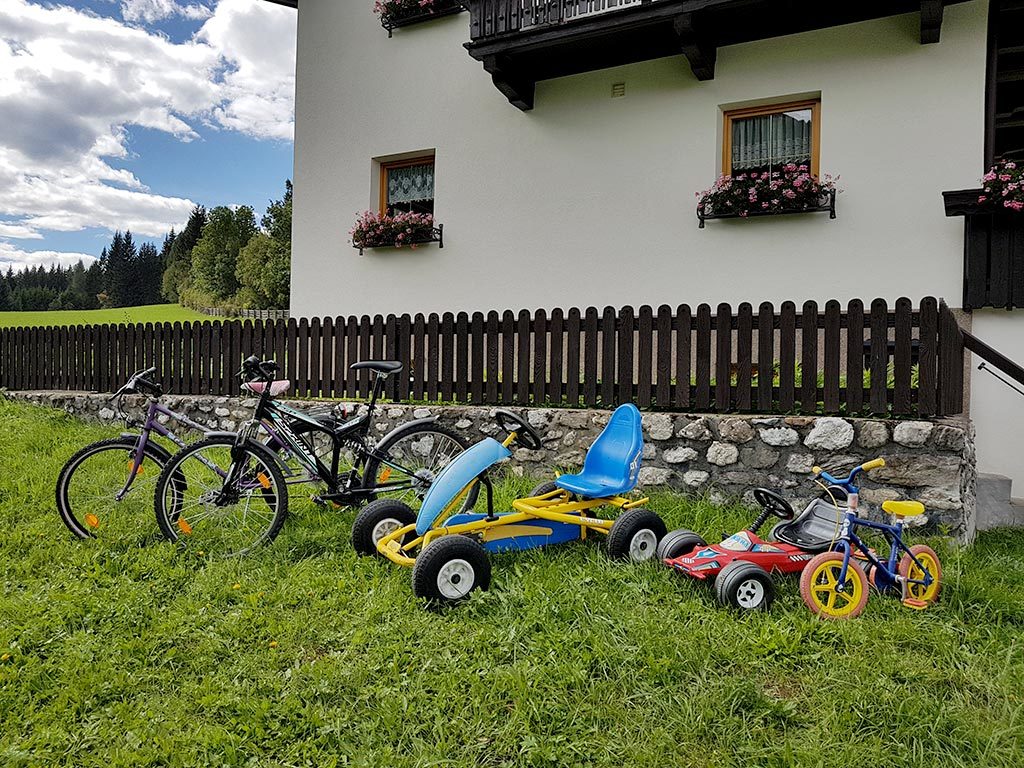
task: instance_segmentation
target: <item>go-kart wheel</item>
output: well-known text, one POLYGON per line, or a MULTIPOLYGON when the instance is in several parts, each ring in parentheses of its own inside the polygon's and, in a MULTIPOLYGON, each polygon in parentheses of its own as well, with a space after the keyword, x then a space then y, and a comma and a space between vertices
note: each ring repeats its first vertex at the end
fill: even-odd
POLYGON ((666 534, 666 526, 659 516, 647 509, 629 509, 616 519, 609 532, 607 542, 607 554, 611 560, 624 560, 639 562, 650 560, 656 556, 658 543, 666 534))
MULTIPOLYGON (((377 543, 385 536, 415 522, 416 515, 410 507, 404 503, 393 499, 384 498, 369 503, 359 512, 354 521, 352 529, 352 541, 355 551, 361 555, 373 555, 382 556, 377 549, 377 543)), ((409 534, 402 538, 402 544, 408 538, 409 534)))
POLYGON ((527 422, 517 415, 507 410, 499 409, 494 412, 496 421, 501 429, 508 434, 515 433, 517 442, 529 450, 539 450, 543 447, 540 436, 527 422))
POLYGON ((790 503, 778 493, 765 488, 755 488, 753 491, 753 496, 758 505, 765 511, 785 521, 793 519, 795 513, 790 503))
POLYGON ((701 547, 706 546, 706 541, 699 535, 692 531, 685 529, 677 529, 666 534, 659 543, 655 554, 659 560, 672 559, 683 556, 701 547))
MULTIPOLYGON (((938 557, 934 550, 926 545, 915 545, 910 547, 910 551, 927 571, 934 581, 926 587, 922 584, 908 584, 907 591, 907 596, 915 600, 930 604, 937 600, 941 587, 941 565, 938 557)), ((924 580, 924 573, 908 554, 904 554, 898 567, 898 574, 905 579, 924 580)))
MULTIPOLYGON (((558 487, 554 481, 547 481, 539 484, 530 491, 528 497, 532 498, 545 495, 560 489, 558 487)), ((569 499, 573 498, 572 494, 569 494, 569 499)))
POLYGON ((775 598, 775 586, 771 575, 755 563, 735 559, 719 573, 715 583, 716 596, 721 605, 733 608, 756 611, 767 611, 775 598))
POLYGON ((832 551, 819 554, 808 562, 801 573, 800 582, 800 590, 803 600, 814 613, 824 618, 833 619, 843 619, 856 617, 864 610, 868 597, 868 581, 863 569, 852 557, 849 561, 843 591, 837 591, 842 568, 843 556, 841 552, 832 551))
POLYGON ((490 558, 486 550, 473 539, 462 535, 446 535, 435 540, 424 549, 415 560, 412 577, 414 595, 436 605, 457 602, 467 598, 475 588, 486 590, 489 586, 491 574, 490 558))

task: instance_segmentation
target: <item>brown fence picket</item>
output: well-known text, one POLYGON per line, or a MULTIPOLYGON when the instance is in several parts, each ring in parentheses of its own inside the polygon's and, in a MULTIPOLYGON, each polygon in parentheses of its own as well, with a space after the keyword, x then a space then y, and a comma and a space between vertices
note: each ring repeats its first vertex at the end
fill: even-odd
POLYGON ((515 316, 511 310, 507 310, 502 314, 501 327, 501 394, 500 403, 505 404, 512 404, 514 396, 515 364, 515 316))
POLYGON ((653 310, 650 306, 644 305, 639 309, 637 323, 636 351, 637 355, 637 389, 635 397, 637 405, 642 408, 647 408, 651 406, 653 391, 652 374, 654 343, 654 329, 653 310))
POLYGON ((470 319, 470 358, 471 362, 470 375, 470 390, 469 395, 471 402, 475 405, 482 404, 484 395, 484 373, 485 369, 484 348, 485 321, 484 316, 481 312, 474 312, 470 319))
POLYGON ((615 406, 615 346, 616 313, 615 309, 609 306, 604 309, 601 319, 601 364, 600 395, 602 407, 609 408, 615 406))
POLYGON ((885 415, 888 409, 887 390, 888 358, 888 312, 887 305, 884 299, 879 298, 874 300, 871 305, 870 320, 870 376, 869 403, 871 412, 876 415, 885 415))
POLYGON ((517 320, 516 333, 516 358, 517 356, 515 402, 521 405, 526 405, 529 401, 529 393, 531 362, 530 330, 531 320, 529 310, 520 310, 517 320))
POLYGON ((897 300, 895 307, 895 342, 893 362, 893 400, 892 413, 897 416, 912 414, 912 304, 909 298, 904 297, 897 300))
POLYGON ((818 325, 819 315, 817 303, 812 300, 804 303, 801 316, 801 353, 800 366, 801 370, 800 411, 805 414, 814 414, 817 410, 818 343, 818 325))
POLYGON ((598 335, 599 322, 597 309, 592 307, 587 309, 583 321, 584 372, 583 377, 583 396, 584 404, 589 407, 596 407, 598 400, 598 360, 599 356, 598 335))
POLYGON ((708 411, 711 406, 711 352, 712 348, 711 327, 711 309, 708 304, 704 303, 698 306, 696 317, 696 339, 695 374, 696 378, 695 401, 695 406, 698 411, 708 411))
POLYGON ((864 396, 864 335, 865 327, 863 302, 858 299, 849 301, 847 312, 847 372, 846 399, 847 413, 851 416, 857 416, 863 410, 864 396))
POLYGON ((775 317, 773 304, 764 301, 759 307, 758 320, 758 362, 757 385, 757 409, 763 413, 773 413, 774 393, 774 350, 775 338, 774 325, 775 317))
POLYGON ((454 318, 453 314, 447 312, 442 315, 441 324, 441 360, 440 383, 440 398, 447 402, 452 400, 454 388, 455 341, 454 318))
POLYGON ((456 315, 455 328, 455 359, 454 382, 454 400, 458 402, 465 402, 468 398, 470 371, 470 360, 469 318, 466 312, 460 312, 456 315))
POLYGON ((634 335, 635 331, 635 320, 633 311, 631 307, 623 307, 619 312, 619 317, 617 339, 617 373, 616 377, 617 381, 615 400, 615 405, 634 401, 633 383, 634 363, 633 353, 635 345, 634 335))
POLYGON ((752 305, 746 301, 738 306, 737 321, 736 404, 737 411, 748 412, 752 410, 753 349, 753 314, 752 305))
POLYGON ((921 301, 919 336, 920 341, 918 369, 919 373, 918 394, 918 415, 925 417, 935 415, 937 411, 937 400, 938 378, 937 370, 938 316, 938 304, 935 298, 929 297, 921 301))
POLYGON ((533 332, 533 365, 532 400, 533 404, 538 405, 544 404, 546 397, 546 390, 548 373, 547 360, 547 336, 548 330, 546 313, 544 309, 539 309, 534 313, 533 332))
POLYGON ((687 410, 691 402, 691 356, 692 322, 691 311, 688 305, 678 305, 676 312, 676 343, 675 347, 676 367, 675 406, 681 410, 687 410))
POLYGON ((424 399, 426 383, 426 351, 427 347, 426 318, 422 313, 416 313, 413 323, 412 336, 413 359, 412 368, 412 398, 419 401, 424 399))
POLYGON ((486 402, 493 404, 500 402, 499 397, 501 377, 500 360, 500 318, 497 312, 493 310, 487 313, 486 322, 486 402))
POLYGON ((715 371, 715 408, 720 412, 725 412, 731 410, 732 398, 731 388, 732 368, 732 311, 729 304, 722 303, 717 306, 716 317, 715 346, 716 350, 715 371))
POLYGON ((795 404, 796 346, 796 318, 795 303, 787 301, 780 306, 779 330, 779 408, 781 412, 788 413, 794 410, 795 404))
POLYGON ((563 404, 563 356, 564 334, 564 315, 562 310, 557 308, 552 311, 549 321, 549 348, 550 362, 548 375, 547 400, 550 404, 557 406, 563 404))
POLYGON ((825 304, 824 329, 824 369, 823 410, 828 413, 839 413, 841 398, 840 386, 841 336, 841 304, 835 300, 830 300, 825 304))
POLYGON ((655 374, 656 388, 655 395, 656 403, 659 408, 666 409, 672 405, 672 309, 667 305, 662 305, 658 308, 656 325, 657 333, 656 376, 655 374))

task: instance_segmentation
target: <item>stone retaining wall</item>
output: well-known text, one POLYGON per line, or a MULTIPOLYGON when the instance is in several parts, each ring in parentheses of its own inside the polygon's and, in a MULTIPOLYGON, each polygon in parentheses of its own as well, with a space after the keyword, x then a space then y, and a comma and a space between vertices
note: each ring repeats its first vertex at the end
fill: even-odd
MULTIPOLYGON (((791 499, 798 509, 819 491, 810 474, 814 464, 840 472, 882 455, 888 466, 872 471, 862 493, 862 506, 878 517, 881 502, 888 499, 918 499, 928 510, 923 519, 912 521, 970 542, 975 535, 976 475, 973 426, 968 420, 902 421, 795 416, 781 417, 644 413, 643 418, 645 444, 640 482, 645 487, 667 486, 686 493, 709 494, 715 502, 748 495, 751 488, 760 485, 775 489, 791 499)), ((543 437, 544 449, 536 451, 516 449, 512 471, 540 478, 554 469, 578 469, 590 444, 610 418, 607 411, 562 409, 515 409, 525 411, 531 424, 543 437)), ((413 406, 387 403, 379 408, 373 429, 381 435, 408 419, 436 415, 447 425, 470 438, 500 435, 490 407, 454 406, 413 406)), ((250 415, 256 400, 221 397, 167 396, 165 404, 214 429, 233 430, 250 415)), ((7 393, 15 399, 57 408, 87 419, 113 423, 117 418, 106 395, 60 392, 7 393)), ((125 398, 128 408, 142 408, 142 399, 125 398)))

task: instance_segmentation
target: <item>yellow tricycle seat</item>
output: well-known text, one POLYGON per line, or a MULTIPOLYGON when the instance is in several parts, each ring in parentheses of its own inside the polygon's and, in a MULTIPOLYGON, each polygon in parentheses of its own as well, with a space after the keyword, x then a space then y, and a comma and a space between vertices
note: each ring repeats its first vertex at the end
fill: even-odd
POLYGON ((925 512, 925 507, 921 502, 915 501, 890 501, 883 501, 882 507, 884 511, 899 518, 920 515, 925 512))

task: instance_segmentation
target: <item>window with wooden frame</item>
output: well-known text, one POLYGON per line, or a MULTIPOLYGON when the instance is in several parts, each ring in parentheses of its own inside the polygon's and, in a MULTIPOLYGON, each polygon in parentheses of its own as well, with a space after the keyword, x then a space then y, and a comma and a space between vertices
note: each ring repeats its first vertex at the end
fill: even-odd
POLYGON ((806 165, 812 175, 818 175, 820 148, 820 99, 799 101, 724 111, 722 173, 726 176, 777 171, 786 164, 806 165))
POLYGON ((434 214, 434 182, 435 160, 433 154, 407 159, 380 163, 380 214, 389 215, 405 212, 424 214, 434 214))

